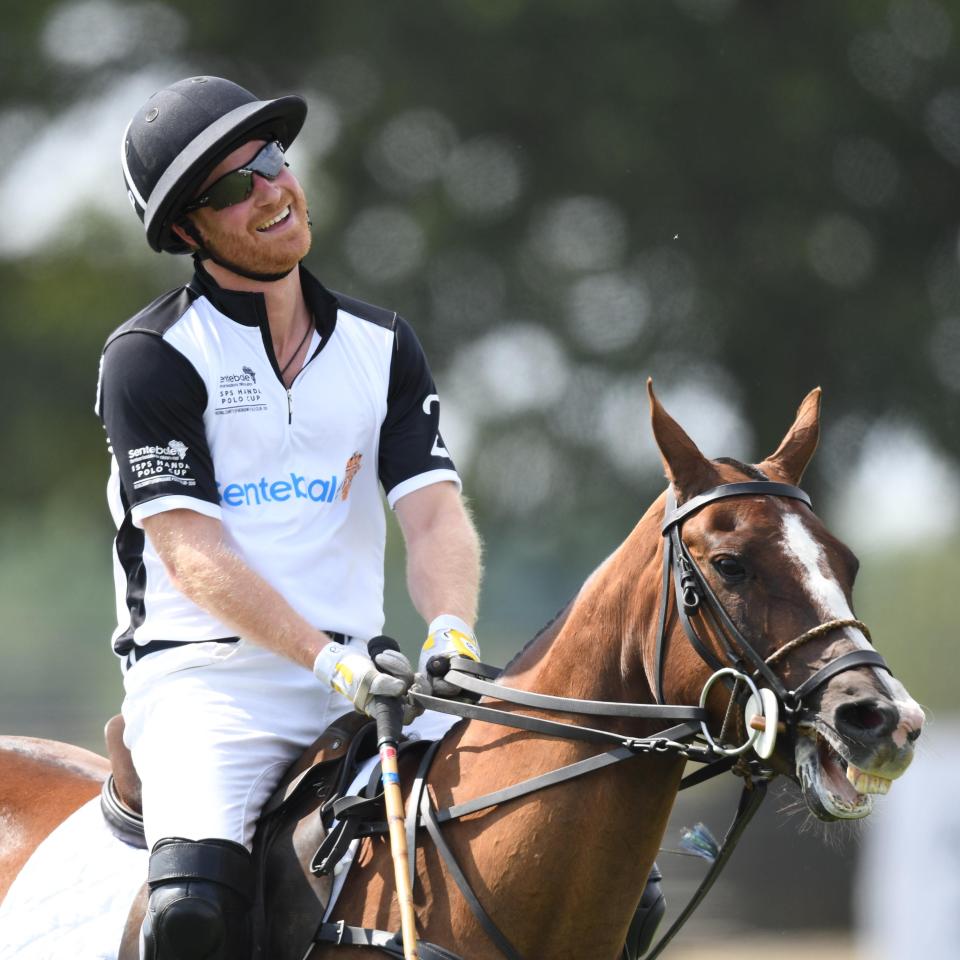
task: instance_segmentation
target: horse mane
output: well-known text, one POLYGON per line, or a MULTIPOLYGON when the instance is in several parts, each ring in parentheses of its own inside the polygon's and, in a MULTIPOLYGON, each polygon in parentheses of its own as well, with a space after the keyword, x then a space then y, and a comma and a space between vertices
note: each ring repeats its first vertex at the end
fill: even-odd
POLYGON ((746 464, 740 461, 730 457, 720 457, 713 461, 713 462, 730 466, 744 473, 751 479, 761 481, 768 481, 771 479, 754 465, 746 464))
POLYGON ((517 660, 524 654, 527 649, 542 638, 549 640, 558 633, 564 624, 577 595, 576 593, 548 621, 535 635, 522 646, 508 662, 502 670, 505 675, 517 660))

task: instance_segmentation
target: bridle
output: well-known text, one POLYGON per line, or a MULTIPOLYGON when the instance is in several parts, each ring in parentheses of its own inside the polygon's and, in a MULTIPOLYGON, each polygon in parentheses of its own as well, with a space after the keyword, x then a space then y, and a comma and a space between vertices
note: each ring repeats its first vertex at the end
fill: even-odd
MULTIPOLYGON (((770 754, 758 751, 760 759, 748 761, 739 756, 755 744, 755 733, 737 748, 717 744, 707 727, 706 694, 718 679, 732 686, 731 709, 743 691, 751 691, 757 711, 775 729, 780 707, 793 733, 807 698, 835 675, 861 666, 890 669, 876 650, 856 650, 839 657, 814 672, 795 688, 788 688, 772 667, 794 650, 833 631, 853 626, 871 640, 867 626, 854 618, 828 620, 813 627, 763 657, 732 622, 682 540, 682 522, 708 504, 734 497, 776 496, 797 500, 811 508, 811 498, 799 487, 772 481, 744 481, 719 485, 677 506, 672 489, 668 490, 662 532, 664 538, 662 583, 654 657, 654 704, 609 703, 553 696, 515 689, 495 682, 501 671, 460 657, 447 662, 446 680, 473 694, 536 709, 589 716, 614 716, 667 721, 677 724, 651 737, 631 737, 599 729, 516 713, 478 703, 465 703, 417 693, 410 696, 429 709, 551 736, 605 744, 607 751, 445 809, 436 809, 426 785, 431 762, 442 740, 430 745, 419 764, 408 802, 406 824, 411 882, 415 883, 416 828, 424 827, 481 927, 507 960, 523 960, 482 906, 441 833, 440 825, 643 754, 671 753, 705 765, 682 779, 679 790, 693 786, 732 768, 744 777, 745 785, 735 817, 706 876, 672 925, 645 958, 658 958, 713 885, 765 795, 767 782, 776 774, 762 761, 770 754), (711 670, 698 707, 664 704, 663 674, 668 648, 667 622, 671 595, 687 640, 711 670), (694 621, 711 619, 726 663, 703 640, 694 621)), ((392 956, 400 957, 392 932, 347 926, 344 922, 320 924, 306 957, 317 943, 375 946, 392 956)), ((314 873, 331 872, 338 858, 328 852, 343 842, 330 834, 311 867, 314 873)), ((338 818, 357 798, 345 798, 332 806, 338 818)), ((384 831, 354 827, 351 837, 384 831)))
POLYGON ((682 521, 709 504, 736 497, 776 496, 797 500, 812 508, 810 497, 800 487, 772 481, 743 481, 719 485, 677 506, 672 488, 668 490, 662 532, 664 538, 662 587, 654 659, 654 696, 657 703, 663 703, 663 675, 668 643, 667 618, 671 593, 669 586, 672 575, 676 610, 687 639, 703 661, 716 672, 724 671, 725 683, 739 675, 745 687, 750 679, 764 684, 773 692, 789 724, 795 724, 807 697, 836 675, 851 669, 867 666, 890 671, 882 656, 874 650, 855 650, 837 658, 820 668, 795 688, 788 688, 771 667, 802 645, 836 630, 851 627, 859 629, 869 641, 870 633, 865 624, 854 618, 828 620, 817 625, 784 644, 764 658, 738 629, 709 585, 682 539, 682 521), (696 628, 695 617, 704 622, 711 620, 726 660, 725 664, 706 643, 696 628))

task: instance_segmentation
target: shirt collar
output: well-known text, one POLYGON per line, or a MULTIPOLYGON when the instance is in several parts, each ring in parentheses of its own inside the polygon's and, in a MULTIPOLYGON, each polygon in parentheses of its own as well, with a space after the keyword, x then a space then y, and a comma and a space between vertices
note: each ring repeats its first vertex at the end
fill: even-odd
MULTIPOLYGON (((200 262, 196 260, 194 275, 189 284, 190 288, 210 301, 218 311, 232 320, 245 326, 266 327, 268 320, 263 293, 230 290, 219 285, 200 262)), ((304 298, 324 343, 333 334, 339 303, 336 297, 321 284, 302 264, 298 265, 304 298)))

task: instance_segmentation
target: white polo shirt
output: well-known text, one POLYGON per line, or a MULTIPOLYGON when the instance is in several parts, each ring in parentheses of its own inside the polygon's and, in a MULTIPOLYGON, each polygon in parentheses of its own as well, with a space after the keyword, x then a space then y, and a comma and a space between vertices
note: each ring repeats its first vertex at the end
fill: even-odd
POLYGON ((161 297, 110 335, 102 355, 97 405, 113 455, 107 498, 118 529, 114 557, 118 623, 112 642, 118 655, 154 640, 196 641, 231 638, 231 631, 176 590, 141 527, 144 518, 170 509, 187 508, 222 521, 228 544, 306 619, 318 628, 368 638, 383 629, 383 559, 386 528, 380 493, 382 485, 391 508, 402 495, 435 482, 460 480, 439 434, 439 401, 425 356, 410 326, 394 313, 329 291, 301 267, 301 283, 315 322, 308 359, 289 390, 284 386, 273 349, 262 295, 222 290, 200 266, 189 284, 161 297))

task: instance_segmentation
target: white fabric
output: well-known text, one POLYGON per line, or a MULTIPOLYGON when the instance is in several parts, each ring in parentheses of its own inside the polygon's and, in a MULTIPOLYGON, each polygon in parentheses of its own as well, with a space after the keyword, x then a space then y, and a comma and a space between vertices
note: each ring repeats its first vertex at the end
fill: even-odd
POLYGON ((102 820, 99 798, 94 798, 60 825, 41 844, 17 876, 0 907, 0 960, 115 960, 130 907, 146 876, 148 853, 116 840, 102 820))
MULTIPOLYGON (((202 499, 191 473, 182 436, 171 437, 169 445, 114 449, 114 455, 138 466, 134 487, 177 482, 177 494, 162 493, 133 507, 131 517, 138 527, 149 515, 186 506, 221 520, 232 548, 309 622, 323 629, 368 638, 383 632, 383 559, 386 529, 378 472, 381 426, 387 413, 391 361, 395 348, 395 331, 339 310, 334 335, 305 365, 289 390, 269 368, 260 328, 243 325, 220 313, 206 297, 200 297, 163 335, 163 340, 187 359, 204 383, 209 399, 202 416, 205 438, 216 469, 218 505, 202 499)), ((142 549, 148 590, 144 621, 136 625, 135 643, 172 639, 198 641, 231 636, 229 629, 174 588, 147 537, 142 549)), ((387 493, 391 506, 404 494, 437 482, 461 483, 457 473, 445 466, 410 477, 387 493)), ((118 524, 125 514, 116 478, 107 485, 111 512, 118 524)), ((130 612, 122 610, 113 641, 131 628, 130 612)), ((438 464, 449 464, 445 448, 437 453, 438 464)))
POLYGON ((451 614, 441 614, 433 619, 428 627, 428 636, 440 630, 447 628, 452 628, 464 634, 472 640, 476 639, 474 633, 473 628, 458 616, 451 614))
POLYGON ((387 493, 387 502, 391 509, 395 509, 397 503, 402 497, 432 484, 440 482, 453 482, 461 490, 462 484, 459 476, 455 471, 448 469, 435 469, 410 478, 398 484, 387 493))
MULTIPOLYGON (((122 710, 126 726, 124 736, 143 784, 143 806, 149 848, 166 836, 196 840, 218 837, 251 846, 257 816, 287 767, 339 716, 354 709, 347 699, 320 683, 311 672, 245 640, 234 643, 203 642, 152 653, 135 663, 124 675, 126 695, 122 710)), ((365 655, 367 644, 354 638, 347 646, 365 655)))

